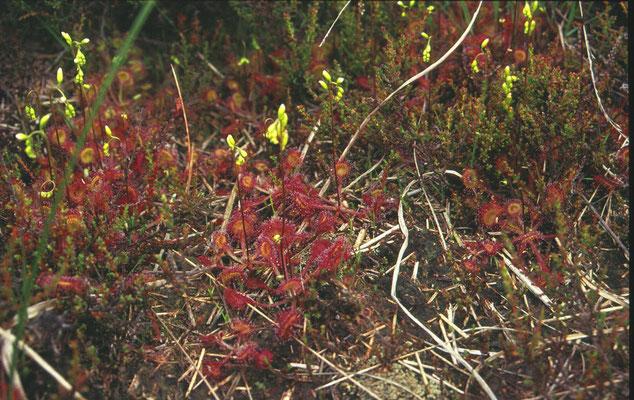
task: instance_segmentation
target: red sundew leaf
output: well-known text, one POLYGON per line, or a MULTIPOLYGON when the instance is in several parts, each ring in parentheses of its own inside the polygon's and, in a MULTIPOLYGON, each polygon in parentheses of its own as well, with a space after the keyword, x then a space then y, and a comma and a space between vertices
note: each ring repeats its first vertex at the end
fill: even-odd
POLYGON ((292 171, 297 167, 301 165, 302 158, 301 153, 298 149, 294 148, 286 149, 286 155, 284 161, 284 167, 285 171, 292 171))
POLYGON ((513 218, 521 218, 523 206, 521 201, 517 199, 511 199, 506 202, 504 206, 504 212, 509 216, 513 218))
POLYGON ((490 241, 486 241, 481 243, 481 247, 486 254, 490 256, 494 256, 495 255, 501 250, 505 247, 504 244, 490 241))
POLYGON ((82 295, 86 293, 87 285, 83 279, 77 277, 63 276, 57 278, 55 274, 47 273, 40 276, 38 280, 38 285, 44 288, 53 286, 56 293, 72 293, 78 295, 82 295))
POLYGON ((131 166, 131 170, 135 172, 138 176, 143 176, 145 171, 146 171, 146 163, 147 165, 145 154, 143 153, 138 153, 133 161, 131 166))
POLYGON ((277 291, 278 295, 293 294, 295 295, 300 294, 304 291, 304 286, 302 280, 299 278, 289 278, 281 283, 278 287, 277 291))
POLYGON ((331 244, 329 240, 325 239, 318 239, 313 242, 313 244, 311 248, 311 254, 307 264, 308 265, 323 253, 330 245, 331 244))
POLYGON ((462 267, 472 274, 477 274, 480 270, 479 264, 478 266, 474 257, 470 259, 464 260, 462 263, 462 267))
POLYGON ((224 297, 225 301, 230 308, 237 310, 242 310, 246 308, 247 304, 255 304, 255 302, 247 296, 240 293, 233 289, 227 288, 225 291, 224 297))
POLYGON ((224 374, 224 361, 212 361, 205 358, 202 365, 202 372, 205 377, 215 382, 219 382, 223 378, 224 374))
POLYGON ((222 332, 220 332, 216 335, 212 333, 205 335, 200 335, 199 339, 204 347, 212 347, 212 345, 219 345, 220 347, 224 347, 224 344, 222 342, 222 332))
POLYGON ((231 324, 231 330, 237 337, 242 338, 246 338, 250 336, 255 332, 255 328, 251 323, 244 319, 240 318, 234 318, 231 324))
POLYGON ((252 343, 248 343, 238 349, 235 355, 235 361, 239 364, 246 364, 251 362, 255 357, 257 353, 257 346, 252 343))
MULTIPOLYGON (((556 184, 551 184, 546 187, 546 202, 548 206, 554 208, 558 205, 562 205, 564 199, 564 195, 560 185, 556 184)), ((595 179, 596 181, 596 176, 595 179)))
POLYGON ((481 184, 477 174, 476 170, 472 168, 468 168, 463 171, 462 175, 462 179, 463 183, 466 188, 473 189, 478 188, 481 184))
POLYGON ((260 235, 256 244, 256 254, 270 263, 276 264, 278 260, 277 247, 271 238, 263 235, 260 235))
POLYGON ((478 211, 478 220, 482 226, 488 229, 492 228, 498 224, 499 217, 500 217, 504 209, 497 203, 492 201, 487 203, 480 207, 478 211))
POLYGON ((234 280, 244 280, 244 267, 233 267, 229 268, 223 270, 220 274, 218 278, 224 285, 234 280))
POLYGON ((338 179, 342 180, 346 177, 348 176, 351 171, 352 167, 351 167, 350 163, 345 160, 340 160, 335 163, 335 172, 338 178, 338 179))
POLYGON ((263 281, 255 276, 250 275, 246 279, 244 283, 244 284, 247 289, 254 290, 262 289, 264 290, 271 291, 272 289, 263 281))
POLYGON ((322 211, 322 212, 318 214, 314 221, 315 231, 318 233, 330 232, 334 230, 336 222, 334 215, 330 212, 326 211, 322 211))
POLYGON ((252 173, 247 172, 240 174, 240 186, 243 191, 247 193, 249 193, 254 190, 257 184, 255 177, 252 173))
POLYGON ((302 319, 302 315, 295 309, 291 309, 289 310, 283 310, 278 313, 275 321, 277 326, 275 333, 279 340, 284 341, 289 340, 294 333, 295 327, 299 325, 302 319))
POLYGON ((260 351, 255 355, 254 366, 259 369, 266 369, 271 367, 271 364, 274 359, 273 353, 268 349, 264 349, 260 351))
POLYGON ((210 267, 214 266, 214 263, 209 257, 201 255, 202 256, 198 256, 197 259, 202 265, 206 267, 210 267))

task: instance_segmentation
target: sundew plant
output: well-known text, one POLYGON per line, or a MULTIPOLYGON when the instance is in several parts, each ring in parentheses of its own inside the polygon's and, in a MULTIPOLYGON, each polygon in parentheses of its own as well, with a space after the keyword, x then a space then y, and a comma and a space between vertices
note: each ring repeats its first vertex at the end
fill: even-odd
POLYGON ((116 2, 97 9, 94 2, 39 0, 9 2, 2 16, 0 117, 0 399, 58 398, 373 399, 477 398, 504 399, 629 398, 629 127, 627 2, 430 2, 424 1, 298 2, 116 2))

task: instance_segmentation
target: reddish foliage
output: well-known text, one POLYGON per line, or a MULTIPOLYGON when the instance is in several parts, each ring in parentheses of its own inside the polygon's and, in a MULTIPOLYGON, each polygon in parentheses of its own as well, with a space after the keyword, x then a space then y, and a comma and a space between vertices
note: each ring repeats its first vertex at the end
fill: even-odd
POLYGON ((44 288, 54 286, 54 291, 57 293, 70 293, 82 296, 86 293, 87 285, 83 279, 78 277, 64 276, 57 278, 55 274, 49 273, 43 273, 38 279, 38 285, 44 288))
POLYGON ((230 288, 226 288, 224 296, 225 301, 230 308, 237 310, 242 310, 246 308, 247 304, 254 304, 255 302, 251 299, 245 295, 238 292, 230 288))
POLYGON ((472 168, 468 168, 463 171, 462 176, 462 181, 466 188, 471 189, 475 189, 481 186, 481 183, 479 179, 476 171, 472 168))
POLYGON ((330 232, 334 230, 336 222, 334 215, 330 212, 326 211, 323 211, 318 214, 313 223, 315 231, 319 234, 321 233, 330 232))
POLYGON ((248 172, 243 172, 245 173, 240 174, 240 187, 244 192, 248 193, 254 190, 257 182, 254 175, 253 174, 248 172))
POLYGON ((304 284, 300 278, 289 278, 281 283, 278 287, 277 294, 281 296, 284 295, 294 295, 301 294, 304 290, 304 284))
POLYGON ((244 319, 240 318, 234 318, 231 324, 231 329, 234 334, 238 337, 242 339, 246 338, 250 336, 255 332, 255 328, 251 323, 244 319))
POLYGON ((291 309, 285 310, 279 312, 275 320, 277 327, 275 331, 276 336, 279 340, 284 341, 289 340, 294 333, 295 327, 299 325, 302 319, 302 315, 295 309, 291 309))
POLYGON ((257 353, 257 346, 252 343, 247 343, 237 350, 235 355, 235 359, 238 364, 246 364, 251 362, 255 357, 257 353))
POLYGON ((273 353, 268 349, 262 349, 256 353, 254 361, 254 366, 259 369, 266 369, 270 367, 272 362, 274 359, 273 353))
POLYGON ((286 149, 286 153, 284 161, 284 171, 292 171, 300 166, 302 161, 301 153, 297 148, 286 149))
POLYGON ((342 180, 349 175, 352 169, 350 163, 345 160, 340 160, 335 163, 335 172, 340 182, 340 184, 342 180))
POLYGON ((472 274, 476 274, 480 271, 480 267, 476 261, 476 257, 468 259, 462 261, 462 267, 472 274))
POLYGON ((229 282, 236 280, 244 280, 244 267, 233 267, 231 268, 227 268, 223 270, 220 274, 218 278, 225 285, 229 282))
POLYGON ((229 238, 226 231, 216 231, 212 236, 212 245, 215 251, 219 253, 228 253, 232 251, 229 245, 229 238))
POLYGON ((507 201, 504 206, 504 211, 506 215, 514 219, 521 219, 522 215, 523 206, 521 201, 516 199, 512 199, 507 201))
POLYGON ((498 225, 498 221, 500 216, 502 215, 503 209, 496 201, 492 201, 485 204, 479 208, 478 213, 478 220, 481 225, 486 229, 490 229, 498 225))
POLYGON ((497 253, 505 247, 504 244, 490 241, 485 241, 480 244, 482 249, 487 255, 492 256, 496 255, 497 253))
POLYGON ((205 377, 210 380, 214 382, 218 382, 223 379, 224 373, 224 368, 223 370, 224 362, 222 361, 212 361, 205 358, 202 365, 202 372, 205 377))
POLYGON ((549 207, 554 209, 559 208, 562 204, 564 198, 564 194, 559 184, 551 184, 546 187, 546 203, 549 207))

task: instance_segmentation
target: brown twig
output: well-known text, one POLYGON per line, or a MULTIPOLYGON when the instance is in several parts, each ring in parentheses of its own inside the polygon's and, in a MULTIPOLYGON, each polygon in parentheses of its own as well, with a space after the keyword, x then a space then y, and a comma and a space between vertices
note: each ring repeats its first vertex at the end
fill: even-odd
POLYGON ((172 64, 170 64, 175 83, 177 90, 180 103, 180 107, 183 114, 187 137, 188 163, 188 176, 186 184, 186 189, 185 193, 188 193, 192 175, 193 169, 193 155, 192 146, 190 140, 190 134, 188 126, 188 122, 185 107, 182 96, 179 83, 177 78, 175 70, 172 64))

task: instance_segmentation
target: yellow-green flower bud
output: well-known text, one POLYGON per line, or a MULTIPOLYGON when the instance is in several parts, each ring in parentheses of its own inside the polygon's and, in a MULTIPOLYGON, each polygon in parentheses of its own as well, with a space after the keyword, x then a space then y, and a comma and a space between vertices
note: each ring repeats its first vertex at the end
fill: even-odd
POLYGON ((344 82, 344 78, 343 77, 339 77, 336 82, 339 85, 343 83, 344 82))
POLYGON ((63 71, 61 67, 59 67, 57 71, 57 75, 56 77, 58 86, 62 83, 63 79, 63 71))
POLYGON ((229 134, 226 139, 229 146, 232 150, 235 150, 235 141, 234 137, 230 134, 229 134))
POLYGON ((30 105, 26 105, 25 108, 25 112, 27 116, 27 117, 30 121, 34 121, 36 118, 34 109, 30 105))
POLYGON ((110 137, 112 137, 112 132, 108 125, 105 125, 104 128, 106 134, 110 137))
POLYGON ((86 44, 89 43, 90 40, 88 38, 84 38, 80 43, 82 44, 86 44))
POLYGON ((85 65, 86 61, 86 60, 85 56, 81 50, 82 49, 78 49, 74 60, 74 63, 80 66, 81 66, 85 65))
POLYGON ((243 57, 238 61, 237 65, 240 66, 244 65, 245 64, 249 64, 250 62, 246 57, 243 57))
POLYGON ((239 166, 244 164, 246 160, 245 159, 243 156, 239 155, 236 161, 236 165, 238 165, 239 166))
POLYGON ((278 114, 277 115, 279 120, 283 120, 285 115, 285 106, 283 103, 279 106, 278 110, 278 114))
POLYGON ((526 2, 524 7, 523 9, 523 13, 524 17, 530 20, 532 17, 531 7, 530 7, 528 2, 526 2))
POLYGON ((435 10, 435 7, 433 6, 428 6, 427 9, 428 12, 431 13, 435 10))
POLYGON ((510 74, 510 67, 507 65, 504 70, 505 76, 509 76, 510 74))
POLYGON ((241 148, 237 148, 239 155, 239 156, 243 157, 247 157, 247 152, 241 148))
POLYGON ((49 113, 40 118, 40 120, 39 124, 40 130, 43 130, 46 124, 49 120, 51 116, 51 114, 49 113))
POLYGON ((322 81, 324 80, 319 80, 319 83, 322 88, 326 91, 328 91, 328 87, 326 83, 326 82, 322 81))
POLYGON ((36 155, 33 150, 32 146, 26 146, 25 151, 25 152, 29 158, 35 159, 36 157, 36 155))
POLYGON ((425 62, 429 62, 430 59, 431 47, 429 43, 429 41, 423 52, 423 61, 425 62))
POLYGON ((323 70, 322 74, 325 79, 329 82, 333 81, 331 79, 331 78, 330 74, 326 71, 328 70, 323 70))
POLYGON ((533 1, 531 4, 530 10, 531 8, 531 13, 533 13, 534 14, 537 9, 538 5, 538 1, 533 1))
POLYGON ((65 32, 61 32, 62 37, 63 37, 69 46, 72 46, 72 40, 69 34, 65 32))
POLYGON ((489 38, 485 38, 481 44, 481 50, 484 51, 484 50, 488 44, 489 42, 489 38))
POLYGON ((477 57, 476 60, 475 58, 471 64, 471 67, 474 72, 474 73, 478 73, 479 71, 477 60, 477 57))
POLYGON ((420 34, 424 37, 422 38, 429 39, 429 35, 427 33, 423 32, 420 34))
POLYGON ((68 118, 72 118, 76 116, 75 110, 73 106, 68 102, 66 102, 65 105, 66 105, 65 109, 65 113, 68 118))
POLYGON ((80 67, 78 67, 78 69, 77 73, 75 77, 75 83, 82 84, 84 81, 84 74, 80 67))
POLYGON ((110 156, 109 149, 109 142, 108 142, 103 145, 104 156, 108 157, 110 156))
POLYGON ((19 133, 15 135, 15 136, 17 140, 22 141, 26 140, 29 136, 23 133, 19 133))
POLYGON ((288 134, 287 130, 284 130, 281 137, 281 141, 280 146, 282 151, 284 150, 288 142, 289 135, 288 134))
POLYGON ((283 131, 286 127, 288 120, 288 116, 285 114, 283 114, 281 119, 280 120, 280 126, 278 127, 279 131, 283 131))

